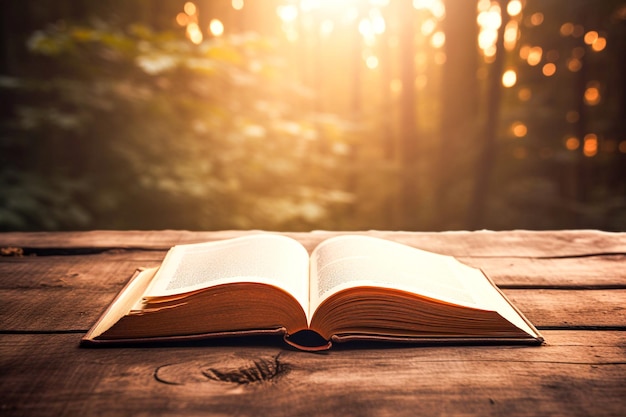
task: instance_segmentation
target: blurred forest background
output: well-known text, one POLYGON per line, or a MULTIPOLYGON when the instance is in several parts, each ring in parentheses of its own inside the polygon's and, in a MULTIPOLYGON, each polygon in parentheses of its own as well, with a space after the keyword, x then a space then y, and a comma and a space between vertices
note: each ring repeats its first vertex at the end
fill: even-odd
POLYGON ((107 0, 7 1, 0 4, 0 230, 162 229, 167 228, 201 229, 336 230, 381 229, 402 230, 595 228, 626 231, 626 0, 298 0, 107 0))

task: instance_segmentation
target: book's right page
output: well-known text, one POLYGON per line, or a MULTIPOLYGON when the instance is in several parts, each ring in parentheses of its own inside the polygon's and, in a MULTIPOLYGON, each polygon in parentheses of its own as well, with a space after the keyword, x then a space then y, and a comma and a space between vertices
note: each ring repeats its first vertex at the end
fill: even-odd
POLYGON ((314 251, 311 257, 311 274, 310 307, 313 312, 326 299, 343 290, 359 286, 370 286, 390 288, 417 294, 448 303, 475 308, 495 311, 519 328, 533 336, 538 336, 535 332, 484 275, 481 271, 461 263, 453 257, 429 252, 391 241, 372 237, 356 235, 346 235, 329 239, 321 243, 314 251))

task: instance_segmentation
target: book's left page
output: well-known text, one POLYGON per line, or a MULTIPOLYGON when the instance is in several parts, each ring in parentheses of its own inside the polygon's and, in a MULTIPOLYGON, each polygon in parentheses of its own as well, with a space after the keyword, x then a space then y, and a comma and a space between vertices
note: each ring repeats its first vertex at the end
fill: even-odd
POLYGON ((245 282, 265 284, 277 287, 292 295, 302 305, 304 312, 308 311, 309 295, 309 257, 307 251, 299 242, 286 236, 270 234, 258 234, 221 241, 173 246, 168 253, 144 295, 144 300, 154 297, 165 297, 192 292, 219 285, 245 282))

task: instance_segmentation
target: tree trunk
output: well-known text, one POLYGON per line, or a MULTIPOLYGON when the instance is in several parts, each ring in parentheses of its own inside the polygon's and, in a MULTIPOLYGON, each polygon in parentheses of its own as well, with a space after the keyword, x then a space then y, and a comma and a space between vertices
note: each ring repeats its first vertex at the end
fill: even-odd
POLYGON ((502 13, 502 23, 498 31, 497 49, 494 62, 490 66, 487 91, 486 116, 481 154, 477 159, 474 189, 468 213, 468 226, 469 230, 483 227, 487 201, 489 197, 489 187, 496 154, 496 142, 499 119, 501 96, 501 80, 506 52, 504 48, 504 29, 506 25, 506 1, 498 0, 502 13))
POLYGON ((446 55, 446 63, 443 69, 442 94, 442 112, 441 116, 439 156, 435 170, 435 176, 438 180, 435 192, 436 216, 435 224, 438 229, 463 227, 462 215, 464 198, 459 196, 463 178, 470 178, 467 174, 468 152, 475 145, 476 123, 478 116, 478 92, 476 76, 478 60, 477 40, 478 32, 476 20, 476 3, 471 1, 446 1, 446 17, 443 23, 446 37, 445 49, 446 55))

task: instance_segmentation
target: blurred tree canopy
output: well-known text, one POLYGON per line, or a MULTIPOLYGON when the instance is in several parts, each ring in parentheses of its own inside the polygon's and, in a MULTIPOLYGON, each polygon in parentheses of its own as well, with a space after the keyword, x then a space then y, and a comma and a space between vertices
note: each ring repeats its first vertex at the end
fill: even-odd
POLYGON ((159 1, 109 1, 65 0, 51 4, 26 0, 2 3, 0 87, 0 230, 148 229, 153 228, 310 230, 316 228, 437 230, 467 228, 596 228, 626 231, 626 1, 511 0, 466 2, 354 0, 334 9, 323 2, 267 1, 159 1), (491 45, 480 45, 490 24, 498 34, 491 45))

